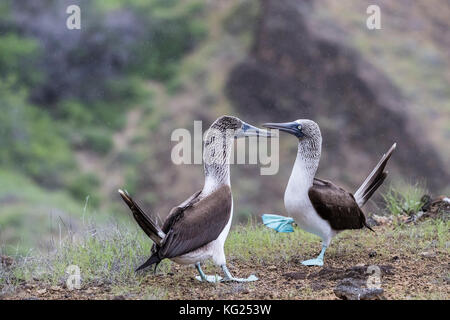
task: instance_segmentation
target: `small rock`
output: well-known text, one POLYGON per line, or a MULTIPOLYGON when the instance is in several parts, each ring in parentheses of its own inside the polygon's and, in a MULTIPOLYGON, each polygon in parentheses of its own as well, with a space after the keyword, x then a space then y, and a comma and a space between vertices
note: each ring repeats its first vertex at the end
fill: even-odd
POLYGON ((413 223, 419 220, 424 214, 424 212, 422 211, 420 211, 415 214, 410 215, 406 221, 404 222, 409 223, 413 223))
POLYGON ((12 265, 14 261, 13 258, 7 256, 1 255, 0 256, 0 265, 2 265, 6 267, 8 267, 12 265))
POLYGON ((378 224, 376 225, 388 225, 392 222, 390 218, 373 214, 371 218, 378 224))
POLYGON ((311 289, 315 291, 320 291, 326 288, 326 287, 325 283, 324 283, 320 281, 314 281, 310 286, 311 289))
POLYGON ((278 268, 274 265, 269 266, 267 269, 270 270, 275 270, 278 268))
POLYGON ((369 252, 369 258, 373 258, 377 256, 377 252, 374 250, 373 250, 369 252))
POLYGON ((306 272, 290 272, 292 273, 287 273, 283 275, 285 277, 289 279, 301 280, 306 279, 308 275, 307 274, 306 272))
POLYGON ((423 257, 428 258, 432 258, 436 257, 436 253, 432 252, 424 251, 426 252, 422 252, 419 254, 423 257))
POLYGON ((60 291, 63 289, 61 287, 57 286, 51 286, 50 290, 51 289, 53 291, 60 291))
POLYGON ((400 259, 399 256, 396 255, 391 258, 392 261, 396 261, 400 259))
POLYGON ((47 291, 47 289, 46 288, 42 288, 44 289, 37 290, 37 294, 41 295, 46 293, 47 291))
POLYGON ((365 287, 365 281, 359 279, 345 278, 338 283, 334 290, 335 295, 339 298, 345 300, 378 300, 383 299, 383 295, 384 291, 382 288, 369 288, 365 287))

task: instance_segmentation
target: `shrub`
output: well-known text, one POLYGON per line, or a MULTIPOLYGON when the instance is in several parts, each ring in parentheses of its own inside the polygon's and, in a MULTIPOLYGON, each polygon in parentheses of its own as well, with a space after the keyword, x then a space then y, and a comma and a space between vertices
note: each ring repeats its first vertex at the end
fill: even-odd
POLYGON ((416 184, 414 185, 409 185, 397 188, 391 186, 387 192, 383 196, 386 206, 386 210, 393 215, 396 216, 404 214, 410 215, 418 212, 422 208, 423 204, 421 200, 422 196, 427 193, 420 185, 416 184))

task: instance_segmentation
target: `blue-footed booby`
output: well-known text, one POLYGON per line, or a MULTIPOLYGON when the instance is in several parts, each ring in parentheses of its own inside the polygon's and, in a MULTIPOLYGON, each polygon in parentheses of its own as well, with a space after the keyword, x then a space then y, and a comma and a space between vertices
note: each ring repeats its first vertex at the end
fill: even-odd
POLYGON ((322 135, 319 127, 313 120, 301 119, 293 122, 283 123, 267 123, 262 126, 268 128, 277 129, 293 135, 298 138, 298 151, 294 166, 285 191, 284 200, 286 211, 292 217, 285 217, 274 215, 263 215, 263 224, 280 232, 288 232, 292 231, 286 226, 294 221, 303 229, 318 236, 322 239, 322 250, 317 258, 303 261, 303 265, 323 266, 324 254, 332 239, 339 232, 348 229, 358 229, 366 227, 373 231, 367 224, 364 214, 361 209, 386 178, 387 174, 384 169, 396 146, 395 143, 383 157, 358 189, 354 195, 328 181, 315 178, 321 155, 322 135))
POLYGON ((138 205, 127 192, 119 190, 120 195, 131 210, 136 221, 143 230, 154 242, 150 258, 135 271, 141 270, 155 264, 155 272, 157 266, 163 259, 167 258, 179 264, 194 264, 200 275, 197 280, 212 282, 220 281, 254 281, 258 279, 253 275, 245 279, 233 277, 226 266, 226 259, 224 251, 224 244, 230 229, 233 213, 233 202, 230 181, 230 157, 235 138, 250 136, 262 136, 271 137, 270 133, 252 126, 235 117, 229 116, 222 116, 211 125, 204 139, 204 150, 203 154, 205 178, 203 189, 195 193, 185 201, 172 209, 161 228, 138 205), (225 278, 205 275, 200 264, 211 257, 216 265, 221 266, 225 278))

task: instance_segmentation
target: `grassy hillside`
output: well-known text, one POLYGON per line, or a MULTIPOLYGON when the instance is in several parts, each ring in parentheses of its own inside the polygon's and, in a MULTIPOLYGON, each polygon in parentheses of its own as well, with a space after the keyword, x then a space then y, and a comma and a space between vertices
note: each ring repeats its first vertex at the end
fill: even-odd
MULTIPOLYGON (((0 6, 0 125, 0 251, 9 254, 51 251, 59 241, 60 230, 82 232, 85 214, 100 227, 114 219, 118 224, 129 223, 128 212, 117 195, 117 188, 127 188, 146 210, 164 217, 173 205, 181 202, 202 186, 202 165, 174 166, 170 160, 171 145, 170 134, 176 128, 192 128, 193 120, 203 120, 203 130, 217 117, 224 114, 246 114, 225 95, 226 84, 234 67, 248 57, 253 48, 261 16, 260 2, 252 0, 217 1, 118 0, 102 2, 79 1, 84 13, 82 32, 74 32, 56 26, 65 25, 64 7, 73 1, 7 1, 0 6)), ((383 24, 389 32, 375 36, 359 26, 364 20, 364 7, 348 0, 340 7, 324 0, 313 17, 341 27, 350 46, 390 78, 409 99, 414 113, 429 129, 421 133, 433 139, 435 147, 444 160, 449 159, 445 145, 448 133, 448 65, 445 58, 447 43, 438 41, 439 25, 447 22, 431 6, 413 13, 427 28, 415 34, 395 23, 394 17, 405 15, 400 3, 388 8, 383 24), (414 46, 425 41, 425 46, 414 46)), ((284 159, 278 176, 260 176, 257 165, 232 166, 232 175, 236 223, 246 222, 248 218, 267 212, 283 212, 282 194, 291 168, 295 146, 291 139, 282 139, 280 148, 284 159)), ((360 165, 354 171, 328 166, 328 177, 354 188, 352 181, 368 172, 380 154, 358 154, 354 155, 360 165)), ((265 113, 254 114, 244 120, 270 121, 265 113)), ((318 117, 321 126, 334 128, 337 122, 318 117)), ((391 173, 395 181, 402 179, 395 168, 391 173)), ((325 95, 317 101, 334 101, 332 96, 325 95)), ((293 108, 290 113, 298 117, 304 115, 293 108)), ((333 159, 328 150, 323 160, 333 159)), ((287 105, 290 101, 281 99, 280 104, 287 105)), ((333 146, 334 136, 326 143, 333 146)), ((137 260, 129 260, 127 268, 137 260)))
POLYGON ((183 57, 194 49, 207 33, 202 19, 204 6, 198 1, 150 1, 128 0, 102 2, 78 1, 83 13, 81 31, 72 31, 65 28, 65 9, 72 1, 37 1, 30 3, 7 0, 0 7, 0 109, 0 178, 2 185, 0 192, 0 246, 3 251, 24 253, 31 248, 46 248, 51 240, 58 235, 59 222, 80 226, 83 207, 97 214, 92 218, 99 222, 123 215, 123 208, 109 198, 117 198, 116 189, 124 185, 133 193, 139 176, 136 170, 136 163, 149 160, 148 148, 142 138, 158 128, 162 108, 156 109, 148 81, 156 81, 164 86, 174 79, 183 57))

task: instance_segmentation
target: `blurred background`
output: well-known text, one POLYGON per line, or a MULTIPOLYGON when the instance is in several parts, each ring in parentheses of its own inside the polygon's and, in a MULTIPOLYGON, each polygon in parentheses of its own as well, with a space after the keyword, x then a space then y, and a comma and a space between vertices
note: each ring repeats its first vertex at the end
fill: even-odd
MULTIPOLYGON (((353 192, 392 143, 397 141, 398 147, 389 165, 390 177, 384 188, 392 184, 419 184, 434 195, 449 194, 450 186, 450 2, 445 0, 398 1, 324 0, 311 1, 285 0, 112 0, 106 1, 2 0, 0 8, 0 252, 26 254, 32 248, 48 249, 60 234, 75 231, 88 221, 133 224, 128 210, 121 202, 116 189, 125 188, 149 211, 163 218, 171 208, 203 186, 203 165, 174 165, 171 161, 171 132, 177 128, 193 129, 193 120, 202 120, 204 130, 221 114, 234 114, 253 124, 311 118, 321 126, 324 142, 319 177, 332 180, 353 192), (81 30, 68 30, 66 8, 74 3, 81 7, 81 30), (368 30, 366 9, 372 3, 381 7, 381 30, 368 30)), ((270 212, 284 214, 283 194, 296 154, 295 137, 282 136, 280 148, 280 172, 274 176, 260 176, 258 165, 232 166, 232 183, 235 205, 234 223, 246 222, 250 217, 270 212)), ((379 195, 366 212, 376 211, 382 199, 379 195)))

